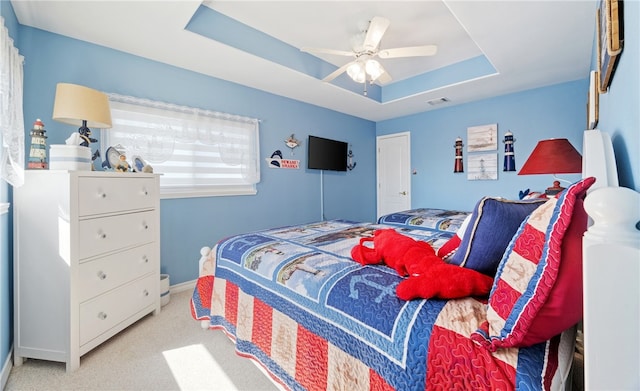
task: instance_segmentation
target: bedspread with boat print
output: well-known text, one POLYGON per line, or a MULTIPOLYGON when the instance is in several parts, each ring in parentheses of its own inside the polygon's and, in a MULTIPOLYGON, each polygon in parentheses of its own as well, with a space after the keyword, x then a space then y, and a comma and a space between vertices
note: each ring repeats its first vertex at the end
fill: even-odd
MULTIPOLYGON (((209 328, 222 328, 235 340, 238 353, 255 358, 276 380, 290 389, 379 389, 418 390, 460 387, 461 378, 464 385, 476 389, 513 389, 517 381, 541 385, 553 374, 553 350, 544 344, 530 349, 506 349, 493 354, 473 343, 468 337, 485 318, 485 302, 474 298, 455 300, 420 300, 404 301, 396 297, 395 289, 401 279, 394 270, 381 265, 363 266, 350 259, 350 250, 363 237, 372 236, 374 230, 390 226, 336 220, 237 235, 219 242, 212 251, 211 264, 204 264, 192 300, 192 314, 195 319, 209 321, 209 328)), ((435 230, 397 229, 404 234, 439 246, 454 234, 435 230)))

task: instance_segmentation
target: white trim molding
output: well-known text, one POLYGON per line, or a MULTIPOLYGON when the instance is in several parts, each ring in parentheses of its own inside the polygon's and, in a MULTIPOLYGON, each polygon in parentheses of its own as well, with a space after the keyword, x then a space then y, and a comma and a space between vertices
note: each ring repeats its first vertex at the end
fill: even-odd
POLYGON ((13 346, 12 346, 8 353, 0 374, 0 389, 4 391, 6 384, 7 384, 10 373, 13 367, 12 359, 13 355, 13 346))

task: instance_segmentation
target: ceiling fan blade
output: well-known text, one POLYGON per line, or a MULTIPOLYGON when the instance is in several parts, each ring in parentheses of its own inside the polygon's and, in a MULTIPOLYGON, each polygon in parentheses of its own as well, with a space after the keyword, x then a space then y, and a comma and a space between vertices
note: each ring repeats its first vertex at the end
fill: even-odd
POLYGON ((345 72, 350 65, 356 61, 352 61, 342 66, 335 71, 330 74, 323 79, 321 80, 325 82, 330 82, 341 74, 345 72))
POLYGON ((368 27, 363 45, 364 50, 371 51, 375 50, 378 46, 382 37, 386 31, 389 26, 390 22, 388 19, 381 17, 375 16, 377 17, 372 18, 368 27))
POLYGON ((399 48, 379 50, 378 55, 381 59, 393 58, 407 57, 430 56, 437 54, 437 45, 427 45, 423 46, 419 46, 399 48))
POLYGON ((345 56, 355 57, 355 53, 350 51, 335 50, 333 49, 315 48, 304 47, 300 49, 303 52, 305 52, 313 54, 329 54, 345 56))

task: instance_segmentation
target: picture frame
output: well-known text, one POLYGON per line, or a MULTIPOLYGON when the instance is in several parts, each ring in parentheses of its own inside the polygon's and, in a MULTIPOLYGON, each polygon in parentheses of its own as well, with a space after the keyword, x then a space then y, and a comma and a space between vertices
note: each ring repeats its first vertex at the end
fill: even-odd
POLYGON ((468 172, 467 175, 467 180, 471 181, 486 180, 498 180, 498 166, 497 153, 480 153, 468 156, 467 161, 468 172))
POLYGON ((601 0, 596 13, 597 35, 597 47, 599 82, 599 93, 606 93, 611 82, 614 72, 617 60, 622 50, 622 43, 623 33, 621 19, 620 20, 621 9, 618 0, 601 0))
POLYGON ((471 152, 490 151, 497 150, 498 142, 498 137, 497 135, 498 123, 486 125, 467 127, 467 151, 471 152))
POLYGON ((587 130, 595 129, 598 123, 599 117, 599 71, 591 71, 590 76, 590 83, 588 92, 587 109, 587 130))

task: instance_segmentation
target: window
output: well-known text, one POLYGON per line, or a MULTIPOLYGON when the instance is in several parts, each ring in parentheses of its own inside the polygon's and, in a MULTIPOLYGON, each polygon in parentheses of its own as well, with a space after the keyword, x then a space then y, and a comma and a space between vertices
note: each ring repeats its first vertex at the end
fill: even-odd
POLYGON ((161 194, 163 198, 191 197, 217 195, 233 195, 256 194, 256 183, 260 181, 259 152, 259 121, 255 119, 194 108, 117 95, 109 93, 113 127, 101 131, 103 149, 111 145, 126 154, 128 162, 138 156, 151 165, 155 173, 163 174, 160 178, 161 194))
POLYGON ((0 177, 13 186, 18 187, 23 185, 24 181, 25 151, 25 139, 23 105, 23 57, 15 46, 4 24, 4 19, 0 17, 0 141, 0 177))

